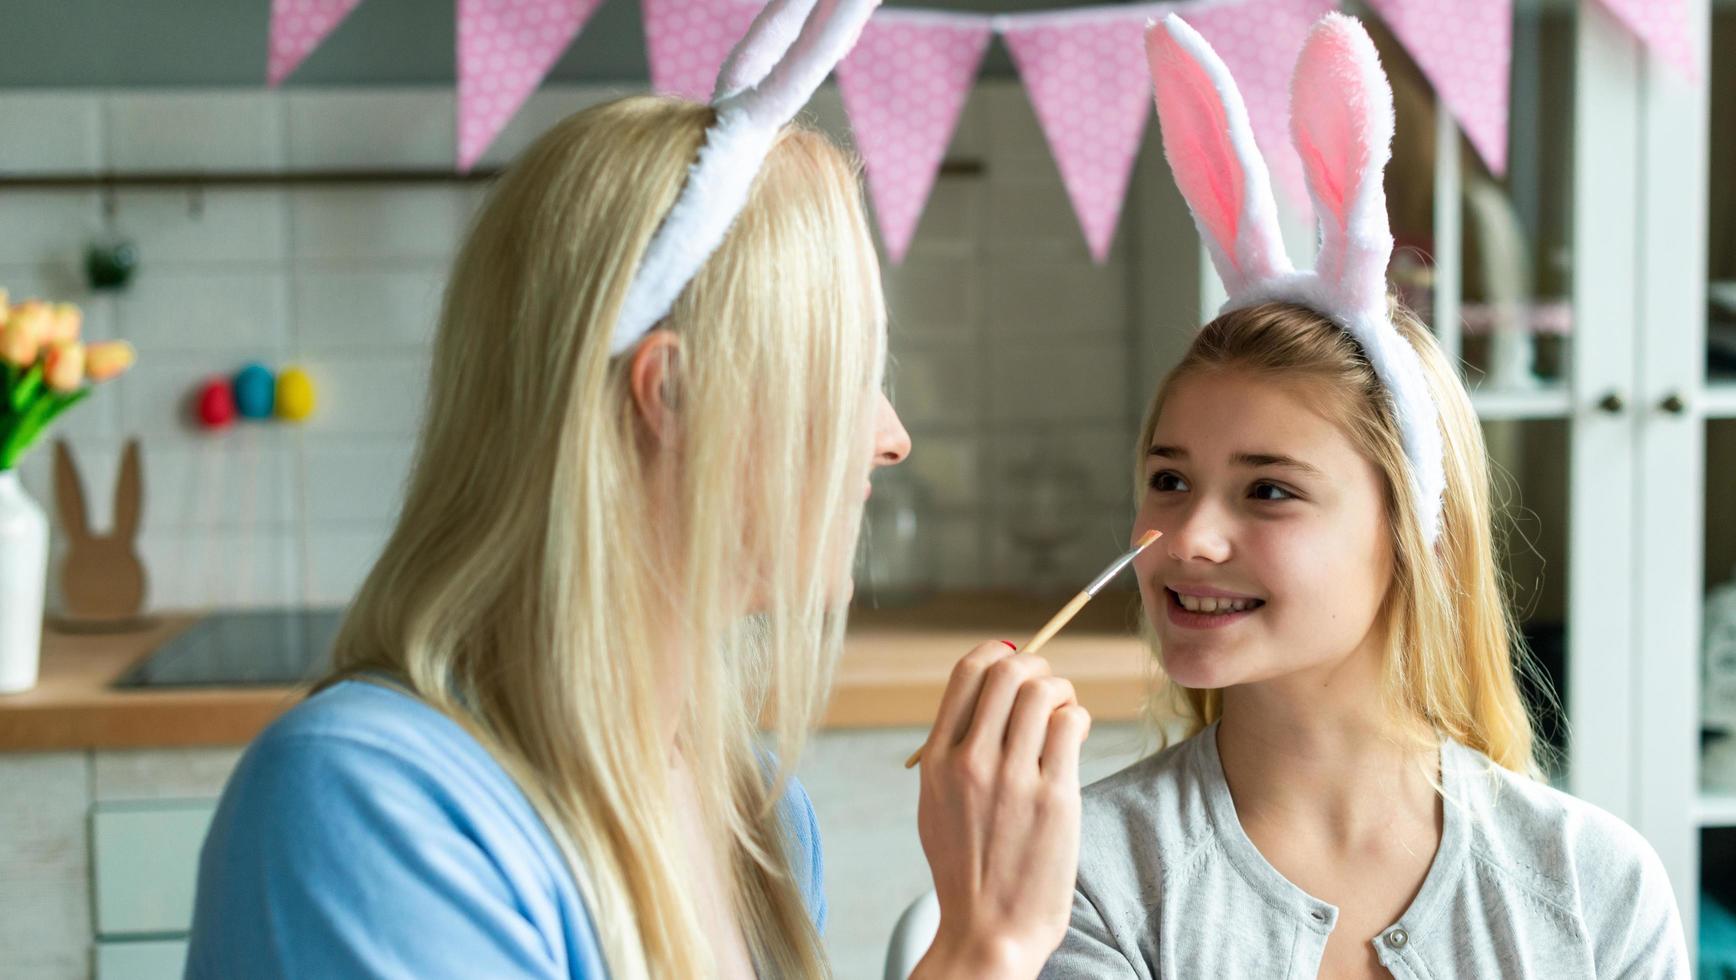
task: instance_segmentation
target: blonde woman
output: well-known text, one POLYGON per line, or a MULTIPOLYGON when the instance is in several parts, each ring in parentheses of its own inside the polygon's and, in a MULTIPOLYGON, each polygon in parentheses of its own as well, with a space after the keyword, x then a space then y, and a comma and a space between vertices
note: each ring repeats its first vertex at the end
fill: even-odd
POLYGON ((1689 960, 1672 890, 1654 850, 1626 824, 1541 782, 1532 728, 1516 679, 1517 644, 1492 549, 1489 475, 1478 421, 1462 383, 1424 325, 1389 300, 1383 275, 1391 248, 1380 181, 1391 132, 1391 98, 1367 37, 1353 19, 1329 14, 1308 36, 1292 84, 1292 126, 1323 228, 1318 268, 1298 273, 1282 254, 1266 179, 1230 76, 1203 38, 1174 16, 1148 34, 1165 149, 1231 296, 1225 310, 1204 327, 1153 398, 1138 442, 1140 502, 1133 535, 1157 528, 1165 536, 1135 562, 1147 617, 1187 738, 1087 790, 1079 872, 1070 934, 1042 975, 1057 978, 1687 977, 1689 960))
MULTIPOLYGON (((617 353, 624 306, 720 112, 675 100, 637 96, 583 111, 553 128, 498 182, 455 261, 434 346, 425 426, 397 525, 349 611, 336 646, 336 671, 251 746, 226 790, 202 856, 189 977, 823 977, 821 857, 811 807, 790 773, 824 699, 842 636, 852 557, 871 471, 905 457, 909 440, 881 391, 886 334, 879 275, 851 160, 820 135, 791 126, 778 129, 726 234, 647 331, 617 353)), ((1089 720, 1041 661, 994 642, 967 654, 955 670, 927 750, 919 827, 942 901, 942 929, 918 976, 1032 977, 1064 934, 1077 851, 1077 757, 1089 720)))

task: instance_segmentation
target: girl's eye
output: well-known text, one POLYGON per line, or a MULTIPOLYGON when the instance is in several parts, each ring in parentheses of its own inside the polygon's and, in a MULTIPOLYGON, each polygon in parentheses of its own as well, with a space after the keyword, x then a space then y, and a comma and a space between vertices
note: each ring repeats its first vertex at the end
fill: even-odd
POLYGON ((1255 499, 1265 501, 1275 501, 1295 499, 1295 495, 1281 486, 1267 482, 1262 482, 1254 485, 1250 493, 1255 499))
POLYGON ((1148 482, 1151 489, 1158 492, 1180 492, 1188 489, 1185 481, 1177 474, 1172 471, 1159 471, 1152 474, 1148 482))

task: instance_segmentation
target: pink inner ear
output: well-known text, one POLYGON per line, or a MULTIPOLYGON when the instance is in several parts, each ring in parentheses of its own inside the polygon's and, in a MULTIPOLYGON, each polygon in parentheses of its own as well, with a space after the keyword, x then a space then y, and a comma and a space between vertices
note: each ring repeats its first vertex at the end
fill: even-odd
POLYGON ((1244 175, 1230 139, 1229 126, 1221 98, 1205 71, 1180 47, 1168 31, 1159 26, 1148 33, 1148 51, 1165 153, 1178 187, 1223 254, 1230 262, 1236 262, 1236 244, 1243 193, 1244 175))
POLYGON ((1293 83, 1292 136, 1319 204, 1328 210, 1334 223, 1341 228, 1348 222, 1348 212, 1371 157, 1370 96, 1367 86, 1370 70, 1379 73, 1378 65, 1366 66, 1363 48, 1336 30, 1317 30, 1299 57, 1293 83))

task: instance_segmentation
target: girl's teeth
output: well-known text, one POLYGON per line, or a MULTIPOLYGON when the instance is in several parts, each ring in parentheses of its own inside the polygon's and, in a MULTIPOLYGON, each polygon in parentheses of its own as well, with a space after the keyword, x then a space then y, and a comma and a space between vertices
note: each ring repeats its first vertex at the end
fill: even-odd
POLYGON ((1244 611, 1256 605, 1256 600, 1239 599, 1235 600, 1207 597, 1190 596, 1177 593, 1178 600, 1184 609, 1197 613, 1218 614, 1244 611))

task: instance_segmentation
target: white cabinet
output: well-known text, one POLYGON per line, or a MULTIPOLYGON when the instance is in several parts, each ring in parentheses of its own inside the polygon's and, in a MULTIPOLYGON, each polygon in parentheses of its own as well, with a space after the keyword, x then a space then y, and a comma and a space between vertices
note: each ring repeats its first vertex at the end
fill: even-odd
POLYGON ((176 802, 148 802, 101 805, 92 812, 92 826, 95 926, 99 938, 186 933, 190 929, 199 853, 216 804, 212 800, 176 802))
POLYGON ((138 941, 100 942, 97 947, 95 963, 95 980, 182 980, 187 948, 186 940, 147 940, 138 941))

